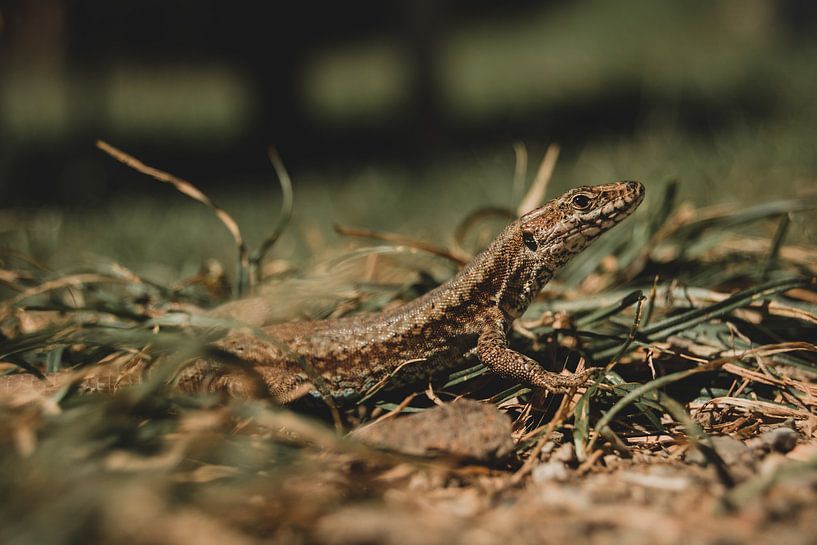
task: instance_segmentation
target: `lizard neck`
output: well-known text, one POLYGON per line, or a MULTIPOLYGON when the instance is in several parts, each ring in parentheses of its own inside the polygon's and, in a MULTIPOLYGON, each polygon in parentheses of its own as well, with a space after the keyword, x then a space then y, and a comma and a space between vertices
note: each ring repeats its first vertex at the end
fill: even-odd
POLYGON ((446 286, 462 296, 483 307, 493 306, 499 308, 508 320, 513 320, 522 315, 536 295, 552 277, 554 272, 547 261, 532 259, 530 253, 520 252, 520 243, 521 231, 517 221, 510 225, 484 250, 472 259, 470 263, 446 286))

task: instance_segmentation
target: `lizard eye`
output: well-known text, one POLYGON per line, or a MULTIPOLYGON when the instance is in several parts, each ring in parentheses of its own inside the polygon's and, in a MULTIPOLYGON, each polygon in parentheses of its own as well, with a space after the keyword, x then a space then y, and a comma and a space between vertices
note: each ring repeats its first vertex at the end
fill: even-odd
POLYGON ((522 233, 522 238, 523 242, 527 247, 530 251, 537 251, 538 245, 532 233, 526 231, 522 233))
POLYGON ((571 202, 574 208, 578 210, 583 210, 588 209, 591 203, 591 199, 588 195, 584 194, 577 194, 572 198, 571 202))

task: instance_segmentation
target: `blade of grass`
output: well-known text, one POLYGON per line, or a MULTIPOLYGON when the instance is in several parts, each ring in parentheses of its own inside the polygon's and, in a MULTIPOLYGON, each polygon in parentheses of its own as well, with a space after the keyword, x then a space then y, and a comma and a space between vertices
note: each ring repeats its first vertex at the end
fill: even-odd
POLYGON ((450 375, 448 381, 443 385, 443 389, 451 387, 465 382, 479 376, 486 374, 488 370, 484 365, 481 364, 462 370, 450 375))
POLYGON ((637 335, 640 323, 644 298, 643 296, 638 299, 637 306, 631 329, 625 341, 622 345, 617 353, 612 357, 610 361, 605 367, 605 373, 611 371, 615 366, 620 358, 624 355, 635 340, 637 335))
POLYGON ((468 262, 456 254, 443 247, 422 241, 397 233, 370 230, 335 224, 334 229, 336 233, 343 236, 373 238, 371 239, 380 240, 403 246, 415 248, 433 255, 446 258, 456 263, 460 266, 464 266, 468 262))
MULTIPOLYGON (((817 283, 817 278, 790 278, 768 282, 739 292, 723 300, 702 308, 697 308, 659 321, 641 330, 639 337, 654 341, 664 339, 675 333, 690 329, 695 326, 730 313, 734 310, 768 298, 772 295, 784 292, 793 288, 813 286, 817 283)), ((616 347, 611 343, 602 343, 594 354, 595 359, 603 359, 611 356, 616 353, 616 347)))
POLYGON ((779 259, 780 250, 787 234, 791 221, 791 213, 787 213, 782 216, 778 225, 777 229, 773 238, 771 247, 760 277, 761 281, 766 281, 772 269, 776 266, 779 259))
POLYGON ((281 236, 291 220, 293 205, 293 192, 291 179, 275 147, 269 147, 268 152, 268 157, 274 168, 281 188, 282 196, 280 215, 272 232, 252 254, 249 259, 250 269, 250 278, 255 282, 261 282, 263 273, 262 262, 267 253, 281 236))
POLYGON ((791 278, 773 281, 738 292, 724 300, 700 309, 695 309, 686 313, 657 322, 641 331, 642 335, 647 337, 658 336, 665 337, 670 334, 707 320, 725 315, 735 309, 767 298, 772 295, 786 291, 793 288, 817 285, 817 277, 812 278, 791 278))
POLYGON ((599 309, 575 320, 576 328, 583 328, 595 323, 599 322, 612 315, 617 314, 623 310, 639 302, 643 296, 642 290, 636 290, 629 293, 616 303, 599 309))
POLYGON ((515 163, 512 190, 512 197, 515 201, 522 192, 527 174, 528 153, 524 142, 514 142, 513 147, 515 158, 515 163))
MULTIPOLYGON (((611 423, 614 418, 625 408, 646 394, 655 390, 697 374, 713 371, 729 361, 728 359, 714 361, 699 367, 670 374, 651 381, 638 387, 631 391, 619 400, 616 404, 603 414, 595 426, 595 430, 600 430, 611 423)), ((597 431, 594 431, 587 446, 588 451, 592 450, 598 435, 597 431)))
POLYGON ((11 308, 32 297, 65 288, 77 287, 89 284, 103 284, 107 283, 118 284, 124 284, 128 282, 120 278, 116 278, 97 274, 76 274, 57 278, 29 288, 13 297, 0 303, 0 318, 7 314, 11 308))
POLYGON ((558 144, 550 144, 541 163, 536 176, 530 186, 526 194, 517 207, 516 212, 519 217, 537 208, 542 202, 545 196, 548 184, 552 176, 560 151, 558 144))

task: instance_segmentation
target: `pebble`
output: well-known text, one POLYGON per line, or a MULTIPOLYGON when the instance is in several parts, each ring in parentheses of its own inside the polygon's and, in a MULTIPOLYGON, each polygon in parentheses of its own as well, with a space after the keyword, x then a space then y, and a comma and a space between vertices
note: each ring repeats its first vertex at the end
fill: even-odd
POLYGON ((569 442, 563 444, 555 450, 551 458, 556 461, 561 462, 564 464, 573 464, 577 461, 575 448, 573 443, 569 442))
POLYGON ((765 432, 750 441, 749 444, 752 448, 761 448, 788 454, 796 445, 800 435, 794 430, 788 427, 780 427, 765 432))
POLYGON ((532 471, 531 476, 534 483, 541 484, 545 482, 553 481, 564 482, 568 480, 571 475, 563 463, 558 461, 550 461, 537 465, 532 471))
MULTIPOLYGON (((727 465, 732 465, 740 462, 742 457, 751 450, 742 442, 729 436, 711 436, 712 445, 717 453, 727 465)), ((684 458, 686 462, 701 465, 706 465, 706 458, 700 450, 696 448, 687 451, 684 458)))
POLYGON ((355 430, 350 436, 372 446, 411 455, 432 457, 443 456, 479 462, 488 462, 501 459, 513 451, 512 428, 511 419, 492 404, 468 399, 461 399, 455 402, 435 407, 425 411, 384 421, 355 430))

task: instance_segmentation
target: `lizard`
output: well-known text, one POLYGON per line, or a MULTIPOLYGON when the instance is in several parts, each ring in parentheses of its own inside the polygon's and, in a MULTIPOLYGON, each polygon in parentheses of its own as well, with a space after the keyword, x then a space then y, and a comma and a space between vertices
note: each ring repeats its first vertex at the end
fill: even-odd
POLYGON ((378 313, 364 313, 333 319, 288 322, 264 327, 262 336, 245 333, 231 334, 211 344, 214 349, 242 362, 242 366, 224 365, 210 359, 199 359, 182 369, 174 383, 183 391, 221 392, 239 398, 266 396, 283 405, 307 396, 329 396, 341 404, 359 399, 374 389, 401 387, 454 369, 469 356, 474 356, 494 374, 553 393, 561 393, 588 382, 595 369, 567 376, 545 370, 537 361, 508 347, 508 334, 514 321, 522 315, 537 294, 568 261, 633 212, 643 200, 646 188, 639 182, 629 181, 575 188, 514 220, 453 278, 416 299, 378 313))

